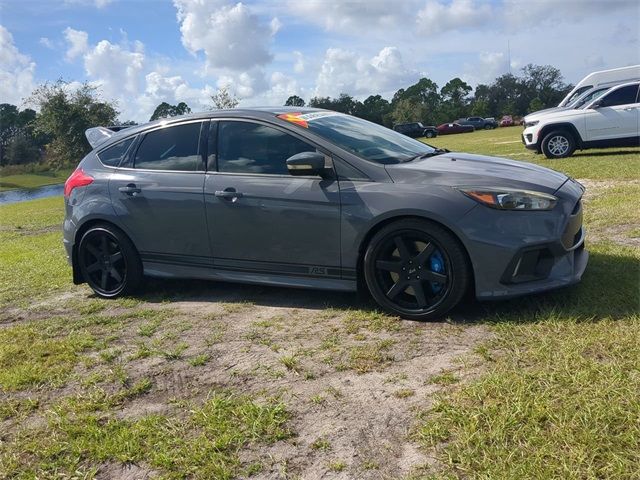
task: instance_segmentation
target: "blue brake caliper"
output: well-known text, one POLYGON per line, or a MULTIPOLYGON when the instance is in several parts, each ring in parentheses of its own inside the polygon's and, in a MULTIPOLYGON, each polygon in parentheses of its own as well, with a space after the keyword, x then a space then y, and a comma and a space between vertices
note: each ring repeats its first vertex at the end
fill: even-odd
MULTIPOLYGON (((444 262, 443 258, 439 249, 436 249, 429 258, 429 266, 432 271, 438 273, 444 273, 445 269, 444 266, 444 262)), ((432 289, 433 293, 438 293, 442 289, 443 285, 436 282, 430 282, 432 289)))

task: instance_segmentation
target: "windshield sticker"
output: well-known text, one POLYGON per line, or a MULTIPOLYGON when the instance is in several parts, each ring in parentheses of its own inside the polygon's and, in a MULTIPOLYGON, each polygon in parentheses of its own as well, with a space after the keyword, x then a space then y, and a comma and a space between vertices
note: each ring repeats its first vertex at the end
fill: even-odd
POLYGON ((308 128, 308 122, 327 117, 332 116, 341 115, 337 112, 313 112, 304 114, 300 112, 295 113, 286 113, 278 115, 277 114, 277 118, 302 126, 304 128, 308 128))

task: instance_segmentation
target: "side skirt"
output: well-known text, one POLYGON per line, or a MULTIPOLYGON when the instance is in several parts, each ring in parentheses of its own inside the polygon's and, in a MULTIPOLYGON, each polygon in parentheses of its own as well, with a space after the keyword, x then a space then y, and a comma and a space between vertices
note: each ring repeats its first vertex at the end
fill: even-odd
POLYGON ((289 264, 279 264, 267 262, 239 261, 220 259, 212 260, 208 258, 177 258, 173 256, 154 253, 150 254, 141 254, 145 275, 161 278, 180 278, 214 280, 241 283, 341 291, 357 291, 356 272, 347 269, 313 266, 289 264))

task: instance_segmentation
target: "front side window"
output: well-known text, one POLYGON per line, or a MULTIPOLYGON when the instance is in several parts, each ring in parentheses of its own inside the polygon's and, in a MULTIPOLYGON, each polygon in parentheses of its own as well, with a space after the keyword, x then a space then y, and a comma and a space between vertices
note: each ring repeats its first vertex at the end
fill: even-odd
POLYGON ((239 121, 221 121, 218 127, 218 171, 234 173, 272 174, 289 175, 285 160, 294 155, 303 152, 316 151, 314 147, 291 135, 271 127, 255 123, 239 121))
POLYGON ((109 147, 97 154, 98 157, 101 163, 106 166, 117 167, 127 152, 133 141, 135 137, 130 137, 109 147))
POLYGON ((638 91, 638 85, 629 85, 618 89, 604 96, 600 102, 600 107, 609 107, 621 105, 631 104, 635 103, 638 91))
POLYGON ((200 153, 200 138, 201 122, 193 123, 171 126, 149 132, 145 135, 135 155, 134 168, 154 170, 193 171, 204 170, 200 153))

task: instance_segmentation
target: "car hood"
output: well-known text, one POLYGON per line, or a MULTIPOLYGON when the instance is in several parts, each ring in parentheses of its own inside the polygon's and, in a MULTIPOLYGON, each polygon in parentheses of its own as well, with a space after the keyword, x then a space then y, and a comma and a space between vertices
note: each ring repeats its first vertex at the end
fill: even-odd
POLYGON ((529 122, 538 118, 545 115, 556 112, 569 109, 569 107, 551 107, 553 108, 549 108, 541 110, 531 113, 524 117, 524 122, 529 122))
POLYGON ((553 193, 565 183, 568 177, 559 172, 529 163, 502 158, 455 152, 450 152, 427 158, 406 163, 386 165, 387 171, 394 182, 401 183, 427 184, 453 186, 476 186, 518 188, 553 193))

